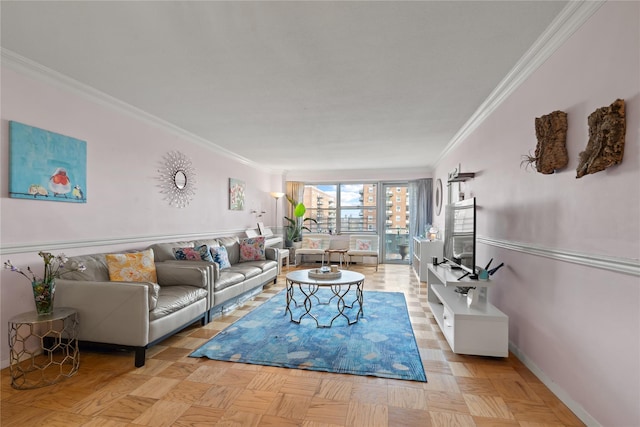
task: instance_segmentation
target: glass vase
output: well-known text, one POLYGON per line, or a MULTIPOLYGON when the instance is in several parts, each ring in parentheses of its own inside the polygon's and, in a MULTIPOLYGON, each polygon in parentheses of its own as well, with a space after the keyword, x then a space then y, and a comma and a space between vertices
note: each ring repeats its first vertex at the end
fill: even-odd
POLYGON ((37 314, 42 316, 51 314, 53 312, 55 289, 55 280, 52 279, 48 281, 41 280, 33 281, 32 284, 34 298, 37 314))

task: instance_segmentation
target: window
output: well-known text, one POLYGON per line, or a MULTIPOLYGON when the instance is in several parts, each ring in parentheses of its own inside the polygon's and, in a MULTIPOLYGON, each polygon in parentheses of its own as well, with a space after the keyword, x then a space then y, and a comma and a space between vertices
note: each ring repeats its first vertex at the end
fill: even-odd
POLYGON ((314 232, 333 232, 337 230, 337 218, 336 214, 337 200, 337 185, 305 185, 304 198, 303 202, 306 208, 306 212, 304 218, 312 218, 316 220, 317 224, 306 222, 303 224, 314 232))
POLYGON ((352 183, 346 184, 337 184, 305 184, 304 203, 307 209, 305 217, 313 218, 317 220, 319 224, 305 223, 313 232, 338 232, 343 233, 368 231, 375 232, 377 228, 377 201, 377 184, 352 183))

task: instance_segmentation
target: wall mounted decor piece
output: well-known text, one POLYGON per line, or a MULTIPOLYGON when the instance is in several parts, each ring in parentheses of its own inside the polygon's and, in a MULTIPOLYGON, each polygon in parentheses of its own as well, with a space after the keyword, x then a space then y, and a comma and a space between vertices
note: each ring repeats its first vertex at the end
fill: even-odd
POLYGON ((440 215, 442 209, 443 201, 443 190, 442 183, 441 179, 438 178, 436 182, 435 189, 435 209, 436 215, 440 215))
POLYGON ((229 180, 229 210, 244 210, 245 198, 245 184, 243 181, 231 178, 229 180))
POLYGON ((579 154, 579 161, 576 178, 595 173, 622 162, 624 153, 626 125, 625 110, 625 100, 618 99, 609 106, 600 108, 595 111, 588 117, 589 135, 589 140, 586 149, 579 154))
POLYGON ((9 157, 9 197, 16 198, 81 203, 86 203, 87 198, 86 175, 87 150, 85 141, 80 140, 13 121, 9 121, 9 130, 10 150, 9 157))
POLYGON ((182 153, 177 151, 172 151, 163 156, 162 166, 158 170, 161 189, 159 193, 164 194, 164 199, 168 201, 171 206, 182 208, 186 207, 195 195, 195 171, 192 165, 191 160, 182 153))
POLYGON ((562 111, 555 111, 551 113, 535 119, 535 128, 537 140, 537 144, 534 156, 528 155, 523 156, 523 160, 521 164, 535 166, 537 171, 543 174, 552 174, 557 170, 561 169, 567 166, 569 160, 566 146, 567 126, 567 114, 562 111))

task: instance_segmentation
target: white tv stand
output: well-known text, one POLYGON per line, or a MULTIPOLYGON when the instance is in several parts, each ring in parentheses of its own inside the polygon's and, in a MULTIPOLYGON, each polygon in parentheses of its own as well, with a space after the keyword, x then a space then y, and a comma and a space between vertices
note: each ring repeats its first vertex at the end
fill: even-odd
POLYGON ((454 353, 485 356, 502 357, 508 357, 508 316, 487 301, 487 290, 491 285, 490 281, 471 280, 467 277, 460 280, 457 279, 465 273, 461 270, 451 270, 450 266, 442 264, 437 266, 429 263, 427 280, 428 286, 428 303, 441 330, 454 353), (467 296, 454 291, 457 286, 475 286, 477 301, 470 306, 467 301, 467 296))

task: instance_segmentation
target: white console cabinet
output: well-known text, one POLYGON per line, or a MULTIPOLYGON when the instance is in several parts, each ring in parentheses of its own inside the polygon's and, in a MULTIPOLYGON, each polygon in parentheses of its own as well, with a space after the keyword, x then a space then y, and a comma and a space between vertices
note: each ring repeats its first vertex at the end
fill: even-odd
POLYGON ((508 316, 487 301, 487 292, 491 285, 491 281, 480 281, 467 278, 457 280, 464 273, 460 270, 452 271, 448 265, 441 265, 435 266, 429 262, 427 279, 428 287, 428 303, 441 330, 454 353, 485 356, 508 357, 508 316), (455 291, 457 286, 475 286, 477 300, 470 306, 467 300, 467 296, 455 291))
POLYGON ((415 273, 421 282, 427 282, 427 270, 428 264, 432 262, 432 257, 437 257, 439 261, 443 261, 443 242, 438 240, 429 241, 430 240, 413 237, 413 254, 412 265, 415 273))

